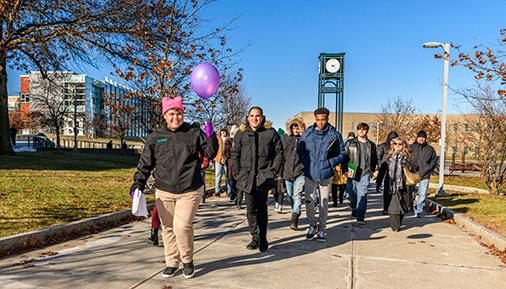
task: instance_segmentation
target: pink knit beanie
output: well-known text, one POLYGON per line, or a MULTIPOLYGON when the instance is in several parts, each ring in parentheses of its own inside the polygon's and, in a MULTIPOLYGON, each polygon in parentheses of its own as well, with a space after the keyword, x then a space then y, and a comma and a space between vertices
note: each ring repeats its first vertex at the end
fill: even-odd
POLYGON ((182 104, 182 97, 179 96, 174 98, 164 97, 162 99, 162 114, 164 115, 168 110, 176 108, 182 110, 184 113, 184 108, 182 104))

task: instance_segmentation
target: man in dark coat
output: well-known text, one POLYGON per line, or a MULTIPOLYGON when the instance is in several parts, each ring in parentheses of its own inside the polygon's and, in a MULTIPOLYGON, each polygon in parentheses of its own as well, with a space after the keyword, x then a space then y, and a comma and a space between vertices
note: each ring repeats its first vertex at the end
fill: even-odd
POLYGON ((420 176, 420 181, 418 185, 418 192, 419 196, 416 204, 415 213, 417 217, 421 218, 423 215, 423 210, 425 202, 426 196, 428 190, 430 177, 437 164, 438 157, 433 147, 427 143, 427 133, 422 130, 418 132, 416 142, 410 145, 410 152, 412 156, 416 161, 419 169, 416 173, 420 176))
POLYGON ((378 159, 377 160, 376 146, 373 142, 369 140, 367 136, 369 129, 368 123, 359 123, 357 126, 357 138, 349 140, 345 146, 345 163, 342 168, 347 171, 348 183, 351 183, 350 187, 351 199, 352 216, 357 218, 357 224, 362 225, 364 222, 367 205, 368 186, 371 178, 376 174, 378 159))
POLYGON ((232 150, 232 167, 233 173, 237 181, 236 188, 245 193, 247 212, 247 218, 253 240, 247 245, 247 249, 259 249, 262 253, 268 249, 267 234, 268 213, 267 208, 267 203, 268 191, 274 187, 276 182, 275 179, 281 171, 283 152, 282 144, 279 136, 274 129, 265 124, 263 110, 259 107, 253 107, 248 111, 247 124, 242 126, 239 132, 235 135, 232 150))
POLYGON ((387 154, 391 147, 391 141, 398 136, 397 132, 391 131, 388 135, 386 141, 378 146, 377 150, 379 167, 379 171, 378 176, 376 180, 376 189, 379 193, 383 185, 383 214, 386 215, 388 214, 388 208, 390 201, 390 178, 388 173, 387 154))

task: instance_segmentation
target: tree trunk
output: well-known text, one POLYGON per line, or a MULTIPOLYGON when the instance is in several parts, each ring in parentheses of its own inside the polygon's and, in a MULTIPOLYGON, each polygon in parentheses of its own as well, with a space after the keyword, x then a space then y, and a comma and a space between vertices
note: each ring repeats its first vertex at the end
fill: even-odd
POLYGON ((4 51, 0 51, 0 155, 13 155, 14 153, 11 145, 9 127, 8 106, 7 76, 6 52, 4 51))
POLYGON ((60 148, 60 128, 57 124, 55 125, 56 133, 55 131, 56 135, 56 143, 55 145, 57 150, 61 149, 60 148))

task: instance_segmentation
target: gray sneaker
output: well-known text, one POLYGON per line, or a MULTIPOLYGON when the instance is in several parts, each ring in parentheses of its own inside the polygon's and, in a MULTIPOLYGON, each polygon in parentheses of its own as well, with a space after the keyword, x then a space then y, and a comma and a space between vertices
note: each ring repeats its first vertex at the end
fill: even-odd
POLYGON ((307 232, 306 237, 307 240, 313 240, 318 232, 318 228, 316 226, 312 226, 310 225, 307 232))
POLYGON ((317 241, 320 242, 326 242, 327 240, 327 236, 325 232, 324 231, 320 231, 317 235, 317 241))

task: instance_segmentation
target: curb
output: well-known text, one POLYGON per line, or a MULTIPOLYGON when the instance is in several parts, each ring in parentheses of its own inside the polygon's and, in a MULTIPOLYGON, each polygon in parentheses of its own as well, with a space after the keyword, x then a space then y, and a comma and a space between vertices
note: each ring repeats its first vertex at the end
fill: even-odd
POLYGON ((444 217, 453 219, 458 227, 463 229, 467 232, 477 236, 481 241, 487 245, 492 245, 497 249, 501 251, 506 251, 506 237, 501 236, 467 217, 463 214, 455 212, 430 199, 426 199, 426 209, 429 209, 429 211, 435 211, 444 217))
MULTIPOLYGON (((64 224, 33 231, 0 238, 0 256, 5 256, 17 253, 31 249, 43 247, 59 243, 80 237, 86 235, 111 228, 120 225, 125 224, 133 220, 140 219, 131 214, 131 209, 118 211, 94 217, 84 219, 64 224)), ((154 207, 154 202, 147 205, 149 211, 154 207)))
MULTIPOLYGON (((461 192, 466 193, 486 194, 490 194, 490 192, 488 190, 479 188, 462 186, 452 185, 446 185, 445 183, 444 188, 445 190, 449 190, 461 192)), ((429 183, 429 188, 435 189, 439 189, 438 184, 433 183, 429 183)))

